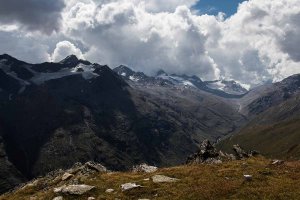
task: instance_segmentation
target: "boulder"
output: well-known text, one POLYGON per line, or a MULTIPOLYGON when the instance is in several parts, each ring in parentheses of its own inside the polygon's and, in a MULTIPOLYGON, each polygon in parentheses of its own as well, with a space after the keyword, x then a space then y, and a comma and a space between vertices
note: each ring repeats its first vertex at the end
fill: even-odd
POLYGON ((237 143, 237 145, 233 145, 233 149, 238 159, 250 158, 249 157, 248 153, 246 153, 237 143))
POLYGON ((271 165, 280 165, 284 164, 284 161, 282 160, 272 160, 271 163, 271 165))
POLYGON ((75 195, 81 195, 95 188, 94 186, 84 185, 67 185, 69 186, 63 185, 65 186, 62 186, 58 188, 54 188, 54 192, 57 193, 63 193, 75 195))
POLYGON ((244 175, 245 181, 252 181, 252 175, 244 175))
POLYGON ((236 157, 232 154, 225 153, 221 151, 219 151, 219 156, 222 161, 229 161, 236 160, 236 157))
POLYGON ((73 174, 77 174, 88 175, 98 172, 108 172, 108 170, 104 166, 100 164, 95 162, 89 161, 84 164, 80 163, 75 163, 71 169, 67 170, 67 173, 73 174))
POLYGON ((73 176, 75 175, 68 173, 64 173, 61 179, 63 180, 61 181, 64 181, 72 177, 73 176))
POLYGON ((137 183, 124 183, 126 184, 122 184, 121 187, 122 191, 130 190, 136 188, 143 187, 140 185, 135 184, 137 183))
POLYGON ((135 172, 150 173, 152 173, 158 170, 158 168, 154 166, 150 166, 144 163, 144 164, 139 165, 135 166, 134 166, 132 171, 135 172))
POLYGON ((58 197, 53 198, 53 200, 63 200, 63 197, 62 196, 58 196, 58 197))
POLYGON ((236 158, 239 159, 246 159, 250 157, 256 156, 260 154, 259 152, 255 150, 250 150, 252 151, 247 152, 243 149, 237 144, 238 145, 233 145, 233 149, 236 155, 236 158))
POLYGON ((85 163, 85 164, 84 166, 91 169, 96 171, 99 172, 107 172, 108 170, 102 165, 98 163, 89 161, 90 162, 85 163))
POLYGON ((188 157, 186 164, 192 164, 209 163, 220 163, 219 154, 215 147, 213 146, 209 140, 204 140, 201 144, 198 152, 188 157))
POLYGON ((104 192, 109 193, 110 193, 114 192, 114 189, 108 189, 104 192))

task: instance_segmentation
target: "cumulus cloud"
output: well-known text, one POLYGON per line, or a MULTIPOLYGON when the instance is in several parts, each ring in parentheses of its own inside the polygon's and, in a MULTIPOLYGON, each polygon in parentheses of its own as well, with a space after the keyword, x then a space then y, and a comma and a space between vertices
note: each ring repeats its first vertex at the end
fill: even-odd
POLYGON ((23 32, 19 32, 16 26, 7 26, 1 27, 0 25, 0 54, 6 53, 11 55, 21 60, 27 61, 28 62, 35 63, 49 61, 50 57, 48 53, 49 49, 49 45, 48 44, 43 42, 34 36, 27 35, 23 32))
POLYGON ((241 80, 249 82, 253 84, 268 79, 279 80, 295 73, 300 73, 299 53, 300 49, 299 42, 299 38, 295 35, 300 33, 300 25, 299 21, 300 9, 300 0, 283 0, 279 1, 275 0, 262 1, 258 0, 251 0, 241 4, 237 13, 230 18, 221 23, 221 36, 219 40, 219 45, 215 48, 211 49, 212 56, 221 67, 222 71, 225 76, 231 76, 237 79, 239 76, 241 80), (227 55, 222 58, 219 55, 227 55), (223 66, 220 65, 223 61, 223 66), (229 53, 233 55, 228 56, 229 53))
POLYGON ((83 59, 84 59, 83 55, 80 49, 78 48, 72 43, 68 41, 62 41, 58 43, 57 42, 56 48, 55 48, 53 53, 51 57, 51 60, 55 62, 61 61, 63 59, 70 55, 76 55, 78 58, 83 59))
POLYGON ((79 40, 90 49, 85 54, 85 58, 98 62, 104 62, 114 67, 118 65, 123 64, 148 73, 153 73, 160 69, 175 73, 185 73, 203 75, 203 78, 212 79, 218 78, 218 70, 213 60, 207 53, 205 49, 206 36, 197 22, 195 17, 187 6, 178 6, 174 12, 164 12, 152 13, 147 11, 144 3, 136 4, 129 1, 116 1, 100 5, 94 4, 96 3, 91 1, 84 3, 76 3, 64 16, 66 34, 75 40, 79 40), (84 27, 84 29, 78 29, 78 27, 84 27))
POLYGON ((0 0, 0 22, 4 24, 12 24, 16 23, 25 28, 29 30, 35 30, 42 31, 49 34, 53 32, 53 31, 57 31, 60 27, 61 16, 61 12, 65 6, 64 0, 8 0, 0 0))
MULTIPOLYGON (((255 85, 263 81, 272 80, 277 81, 290 75, 300 72, 300 40, 298 36, 300 32, 300 0, 251 0, 243 2, 239 7, 237 13, 225 20, 222 12, 218 16, 204 15, 198 15, 190 9, 198 0, 167 0, 162 3, 158 0, 68 0, 63 11, 57 10, 62 15, 60 35, 53 34, 46 39, 35 41, 21 33, 16 36, 19 31, 15 28, 21 23, 29 28, 31 24, 19 19, 21 14, 9 20, 8 13, 0 22, 7 22, 6 26, 0 26, 0 40, 2 32, 14 32, 15 39, 23 42, 15 44, 5 43, 4 47, 0 46, 0 50, 9 49, 14 53, 13 49, 22 48, 23 43, 28 44, 32 43, 40 58, 45 57, 56 61, 65 57, 69 54, 73 54, 91 61, 109 65, 113 67, 123 64, 133 68, 150 74, 162 69, 170 73, 175 73, 195 75, 207 80, 222 78, 234 79, 243 84, 255 85), (16 24, 8 24, 13 21, 19 22, 16 24)), ((21 54, 26 51, 15 50, 16 54, 21 54)), ((33 38, 36 33, 31 33, 33 38)), ((57 30, 52 26, 51 30, 57 30)), ((60 15, 56 19, 60 20, 60 15)))

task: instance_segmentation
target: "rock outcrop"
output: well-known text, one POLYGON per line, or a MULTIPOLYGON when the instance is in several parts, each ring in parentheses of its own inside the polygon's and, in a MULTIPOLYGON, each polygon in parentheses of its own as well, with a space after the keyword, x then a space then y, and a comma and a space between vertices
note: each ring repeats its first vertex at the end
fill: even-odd
POLYGON ((237 144, 238 145, 233 145, 233 149, 236 155, 236 158, 239 159, 247 159, 247 158, 259 155, 259 152, 255 150, 250 150, 252 151, 247 152, 243 149, 237 144))
POLYGON ((186 162, 186 164, 219 164, 223 162, 224 161, 228 161, 246 159, 250 157, 256 156, 259 155, 259 152, 252 150, 247 152, 237 144, 238 145, 233 145, 233 150, 235 153, 235 155, 222 152, 217 150, 214 145, 213 146, 209 140, 204 140, 201 144, 197 153, 194 154, 189 156, 186 162))
POLYGON ((213 146, 209 140, 204 140, 201 144, 198 152, 188 157, 186 164, 193 164, 210 163, 212 164, 217 163, 215 164, 223 162, 220 159, 219 155, 220 155, 216 148, 213 146))
POLYGON ((139 165, 135 166, 134 166, 132 171, 135 172, 149 173, 153 173, 153 172, 157 171, 158 168, 154 166, 150 166, 144 163, 144 164, 139 165))
POLYGON ((84 194, 89 191, 95 188, 94 186, 84 185, 85 184, 81 185, 69 185, 67 186, 65 185, 58 188, 54 188, 54 192, 57 193, 62 193, 74 195, 80 195, 84 194))
POLYGON ((97 172, 108 172, 108 170, 102 165, 98 163, 89 161, 84 164, 80 163, 75 163, 72 168, 66 171, 66 173, 73 174, 77 174, 79 173, 83 175, 88 175, 97 172))

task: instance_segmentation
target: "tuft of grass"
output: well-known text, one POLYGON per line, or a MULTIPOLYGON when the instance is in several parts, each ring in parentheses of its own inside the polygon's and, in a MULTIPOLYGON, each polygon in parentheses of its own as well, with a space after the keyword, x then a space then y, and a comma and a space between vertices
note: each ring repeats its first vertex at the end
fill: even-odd
MULTIPOLYGON (((270 160, 260 157, 247 160, 226 162, 219 165, 193 165, 159 169, 157 172, 149 174, 128 172, 98 173, 85 177, 80 177, 76 176, 71 179, 76 178, 81 183, 96 186, 95 189, 81 196, 63 195, 64 199, 68 200, 79 199, 86 199, 92 196, 99 200, 106 199, 110 200, 120 199, 124 200, 128 199, 170 199, 179 200, 186 199, 191 200, 208 199, 273 199, 300 199, 300 162, 288 162, 279 166, 274 166, 270 165, 270 160), (152 183, 151 177, 157 174, 164 175, 180 179, 177 183, 152 183), (142 185, 144 187, 121 192, 121 184, 132 182, 142 185), (245 181, 243 174, 253 175, 253 181, 245 181), (114 193, 105 193, 108 188, 114 189, 114 193), (149 181, 143 180, 149 178, 149 181)), ((62 181, 58 178, 51 180, 45 178, 41 178, 36 185, 22 188, 10 193, 0 196, 0 200, 15 200, 30 199, 30 197, 36 197, 36 199, 51 200, 58 195, 53 192, 53 188, 60 186, 64 184, 68 184, 68 181, 62 181)))

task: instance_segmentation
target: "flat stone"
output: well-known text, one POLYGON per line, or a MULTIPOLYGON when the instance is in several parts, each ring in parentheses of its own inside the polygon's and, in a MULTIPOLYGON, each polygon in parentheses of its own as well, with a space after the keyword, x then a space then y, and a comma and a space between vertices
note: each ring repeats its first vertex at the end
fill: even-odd
POLYGON ((114 189, 108 189, 104 192, 109 193, 110 193, 114 192, 114 189))
POLYGON ((248 181, 252 181, 252 175, 244 175, 245 180, 248 181))
POLYGON ((54 192, 57 193, 64 193, 77 195, 81 195, 95 188, 94 186, 84 185, 73 185, 65 186, 65 185, 58 188, 54 188, 54 192))
POLYGON ((61 181, 64 181, 72 177, 73 176, 75 175, 68 173, 64 173, 61 179, 63 180, 61 181))
POLYGON ((53 198, 53 200, 63 200, 63 197, 62 196, 58 196, 58 197, 53 198))
POLYGON ((137 183, 126 183, 121 185, 122 191, 124 191, 136 188, 143 187, 140 185, 135 184, 137 183))
POLYGON ((152 177, 153 182, 156 183, 163 183, 168 182, 166 183, 176 182, 180 180, 178 179, 169 177, 162 175, 156 175, 152 177))
POLYGON ((284 164, 284 161, 282 160, 272 160, 271 165, 280 165, 284 164))
POLYGON ((88 200, 95 200, 97 198, 93 197, 88 197, 88 200))

